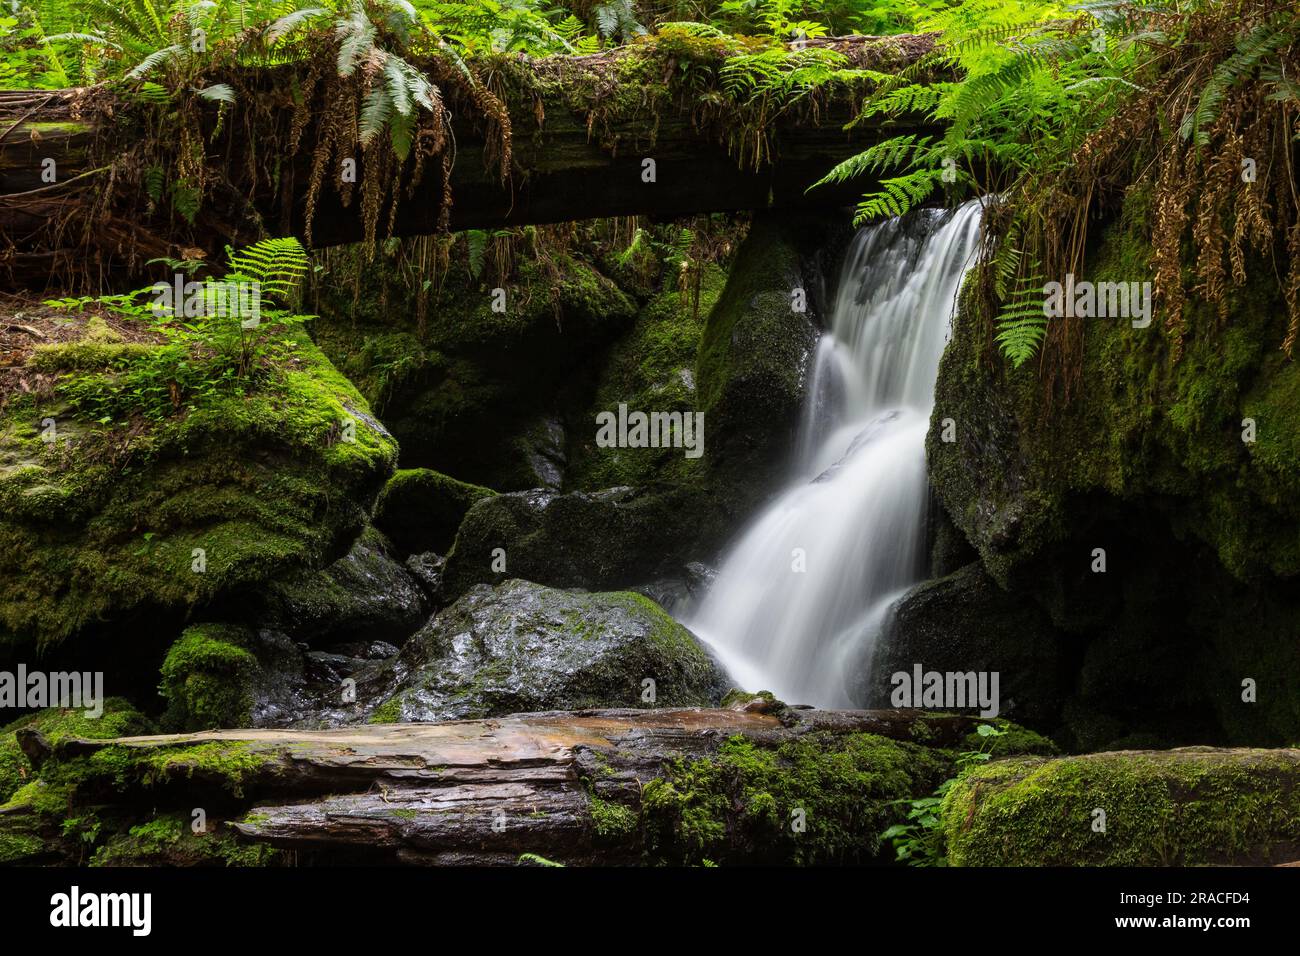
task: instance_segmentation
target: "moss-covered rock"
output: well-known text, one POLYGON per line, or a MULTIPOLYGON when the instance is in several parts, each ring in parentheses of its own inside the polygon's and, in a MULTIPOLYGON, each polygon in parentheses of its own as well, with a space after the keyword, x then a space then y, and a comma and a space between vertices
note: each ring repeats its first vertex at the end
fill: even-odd
POLYGON ((950 864, 968 866, 1018 866, 1267 864, 1294 860, 1300 852, 1300 751, 1187 748, 1170 751, 1111 752, 1055 759, 1017 758, 996 761, 965 774, 946 796, 941 811, 950 864))
POLYGON ((162 667, 160 693, 169 701, 166 725, 177 730, 195 730, 246 726, 251 720, 254 696, 249 686, 257 674, 258 664, 256 657, 245 647, 247 636, 242 628, 225 625, 206 624, 188 627, 168 651, 162 667))
POLYGON ((444 555, 450 547, 463 518, 473 503, 496 494, 490 489, 459 481, 429 469, 402 469, 388 481, 376 504, 374 522, 405 555, 432 551, 444 555))
POLYGON ((397 445, 368 411, 363 399, 302 333, 287 339, 261 385, 249 391, 214 387, 181 412, 162 421, 106 424, 83 420, 57 398, 34 395, 13 397, 0 415, 0 644, 52 646, 83 630, 108 631, 130 619, 141 627, 179 619, 190 609, 218 601, 294 567, 323 565, 359 532, 371 501, 393 468, 397 445))
POLYGON ((861 698, 871 707, 890 707, 891 674, 902 671, 910 674, 917 663, 929 672, 998 672, 1001 712, 1055 732, 1061 723, 1061 702, 1073 693, 1075 662, 1067 637, 1052 625, 1049 615, 1036 604, 1004 591, 976 561, 947 576, 916 586, 899 601, 885 636, 876 645, 861 698))
MULTIPOLYGON (((428 600, 417 578, 398 559, 393 546, 374 526, 366 526, 347 554, 321 570, 299 569, 280 576, 264 585, 240 616, 241 620, 260 629, 269 627, 313 647, 356 641, 402 641, 425 620, 428 600)), ((419 512, 411 517, 411 527, 419 526, 419 512)), ((391 508, 386 514, 395 521, 391 508)))
POLYGON ((193 731, 224 728, 278 726, 299 718, 311 708, 313 693, 308 681, 307 660, 298 646, 281 631, 228 624, 206 623, 189 626, 169 649, 162 665, 159 692, 168 704, 161 721, 169 731, 193 731))
POLYGON ((404 464, 434 468, 501 491, 554 486, 551 458, 557 443, 540 412, 553 406, 574 377, 585 378, 608 344, 629 325, 636 312, 636 303, 587 258, 575 252, 554 257, 520 256, 517 273, 505 281, 503 310, 494 309, 496 279, 458 271, 435 293, 400 280, 392 263, 383 258, 359 272, 357 289, 333 289, 313 330, 323 349, 379 410, 401 444, 404 464), (425 320, 420 320, 419 298, 426 297, 425 320))
POLYGON ((442 590, 444 598, 453 599, 478 583, 495 583, 513 575, 559 587, 626 588, 678 573, 685 558, 703 542, 723 539, 730 526, 728 512, 708 507, 711 499, 686 486, 644 489, 622 487, 591 493, 557 494, 539 491, 504 494, 479 501, 467 512, 443 571, 442 590))
MULTIPOLYGON (((1016 603, 1033 602, 1051 614, 1059 660, 1067 663, 1068 687, 1054 703, 1074 748, 1108 746, 1133 734, 1168 743, 1289 744, 1300 738, 1300 591, 1300 468, 1296 467, 1295 365, 1277 351, 1287 325, 1279 291, 1266 266, 1231 294, 1226 322, 1200 300, 1189 301, 1183 354, 1175 360, 1158 316, 1146 329, 1122 319, 1085 319, 1078 352, 1063 370, 1052 355, 1053 387, 1036 361, 1013 371, 985 354, 990 337, 969 300, 960 308, 940 370, 928 452, 932 484, 946 510, 977 551, 985 568, 1016 603), (958 440, 944 443, 940 423, 951 417, 958 440), (1068 399, 1061 394, 1061 376, 1072 382, 1068 399), (1254 420, 1255 441, 1246 441, 1248 420, 1254 420), (1102 550, 1106 571, 1093 570, 1102 550)), ((1107 226, 1085 261, 1088 281, 1149 281, 1148 200, 1136 191, 1128 199, 1121 219, 1107 226)), ((984 656, 996 652, 996 628, 984 656)))
POLYGON ((690 633, 647 598, 631 592, 593 593, 552 589, 520 580, 510 580, 494 588, 480 584, 436 617, 407 643, 398 659, 357 687, 358 700, 374 695, 373 687, 388 688, 377 697, 371 719, 384 722, 475 718, 519 712, 592 707, 690 706, 716 703, 726 688, 724 678, 708 653, 690 633), (654 682, 654 697, 647 699, 647 679, 654 682))
POLYGON ((624 404, 632 410, 687 414, 701 410, 696 387, 696 360, 707 322, 725 286, 727 274, 720 266, 706 266, 698 298, 678 290, 661 291, 640 310, 633 327, 615 343, 602 365, 596 393, 584 421, 574 423, 569 443, 566 487, 575 490, 595 490, 619 486, 639 486, 662 482, 700 484, 707 463, 703 457, 689 458, 676 448, 601 448, 596 445, 596 415, 624 404))
POLYGON ((678 863, 739 861, 796 864, 836 864, 871 861, 879 853, 881 833, 901 816, 895 802, 927 794, 944 778, 950 765, 941 753, 916 745, 865 733, 845 734, 814 733, 771 749, 739 736, 726 741, 712 758, 669 764, 663 777, 645 784, 641 804, 641 820, 649 856, 678 863))

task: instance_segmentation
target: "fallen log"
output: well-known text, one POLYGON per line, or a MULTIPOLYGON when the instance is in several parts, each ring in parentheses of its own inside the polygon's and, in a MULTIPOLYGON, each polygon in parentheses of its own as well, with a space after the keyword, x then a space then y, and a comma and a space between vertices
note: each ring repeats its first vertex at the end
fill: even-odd
MULTIPOLYGON (((633 215, 670 219, 694 214, 770 208, 842 207, 860 196, 867 183, 846 183, 806 192, 828 169, 886 136, 934 126, 919 118, 908 123, 876 117, 847 127, 857 117, 861 94, 846 91, 798 97, 754 111, 762 118, 746 129, 739 111, 710 96, 680 92, 643 109, 617 76, 620 63, 641 52, 621 49, 591 56, 519 60, 512 69, 528 79, 528 90, 505 96, 509 117, 508 169, 492 160, 502 150, 493 126, 463 100, 451 104, 454 151, 447 178, 436 161, 403 194, 394 213, 383 211, 384 235, 408 236, 467 229, 633 215), (648 182, 647 159, 655 164, 648 182)), ((143 195, 143 167, 158 162, 136 148, 141 139, 161 137, 148 105, 101 88, 46 91, 0 91, 0 273, 17 286, 91 285, 112 274, 138 275, 147 259, 196 251, 217 256, 225 243, 242 244, 266 233, 309 236, 316 247, 356 242, 366 237, 365 202, 328 187, 309 200, 318 114, 289 139, 306 144, 289 155, 275 154, 295 111, 296 67, 287 66, 244 76, 256 113, 239 102, 219 124, 210 115, 194 142, 201 143, 207 183, 199 216, 192 224, 166 208, 168 199, 157 182, 143 195)), ((900 70, 933 49, 933 36, 921 36, 826 38, 809 44, 836 50, 854 66, 900 70)), ((365 178, 369 153, 357 147, 358 176, 365 178)), ((676 59, 667 57, 664 84, 675 82, 676 59)))
MULTIPOLYGON (((951 768, 944 747, 957 746, 980 722, 977 718, 910 711, 827 711, 791 709, 759 697, 745 709, 613 710, 544 713, 435 724, 368 725, 319 731, 229 730, 180 735, 92 740, 69 738, 52 745, 35 732, 20 732, 20 742, 35 766, 55 780, 75 779, 76 798, 131 815, 131 808, 200 808, 243 840, 335 860, 389 860, 425 864, 515 864, 527 852, 565 863, 626 863, 648 858, 683 863, 706 851, 727 860, 783 860, 798 855, 805 833, 809 861, 866 861, 876 857, 882 825, 898 813, 891 800, 928 793, 951 768), (702 844, 692 832, 696 800, 718 815, 702 844), (737 800, 774 805, 753 819, 732 809, 737 800), (809 830, 788 830, 786 818, 798 810, 809 830), (716 780, 705 781, 715 767, 723 771, 716 780)), ((0 811, 0 833, 8 812, 30 825, 29 809, 20 804, 0 811)))

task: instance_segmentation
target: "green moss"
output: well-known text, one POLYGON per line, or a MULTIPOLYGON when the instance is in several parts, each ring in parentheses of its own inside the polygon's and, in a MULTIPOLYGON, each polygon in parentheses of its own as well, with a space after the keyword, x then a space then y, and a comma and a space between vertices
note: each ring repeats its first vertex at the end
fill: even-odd
POLYGON ((0 459, 22 463, 0 472, 0 642, 57 643, 86 626, 112 620, 138 608, 184 610, 293 567, 318 566, 362 526, 370 499, 393 468, 396 444, 369 415, 364 402, 301 333, 288 341, 279 365, 259 391, 243 394, 218 390, 189 412, 146 427, 108 427, 78 421, 64 410, 13 403, 0 413, 0 459), (57 419, 57 441, 42 443, 32 430, 47 415, 57 419))
POLYGON ((638 814, 633 810, 621 804, 606 801, 593 796, 589 798, 588 809, 592 819, 593 828, 598 837, 615 841, 620 840, 635 832, 638 824, 638 814))
POLYGON ((151 353, 153 347, 144 344, 94 340, 88 338, 80 341, 38 346, 34 351, 28 362, 29 367, 42 372, 51 373, 98 370, 123 367, 151 353))
POLYGON ((16 732, 24 728, 39 731, 52 745, 68 738, 98 739, 149 734, 154 731, 153 725, 123 698, 107 698, 104 702, 102 715, 97 718, 87 717, 83 709, 48 709, 21 717, 0 729, 0 803, 8 801, 23 785, 34 781, 34 770, 18 746, 16 732))
POLYGON ((207 865, 245 867, 275 865, 282 861, 283 853, 265 845, 241 843, 233 831, 216 823, 196 835, 189 819, 182 814, 166 814, 113 835, 94 851, 91 866, 188 866, 207 865))
POLYGON ((256 673, 258 665, 255 656, 241 644, 245 634, 242 628, 204 623, 187 628, 169 650, 162 666, 159 692, 170 702, 165 721, 172 730, 187 731, 246 726, 250 722, 253 699, 248 683, 256 673))
POLYGON ((674 290, 660 293, 641 310, 631 331, 617 342, 603 366, 595 398, 585 418, 592 426, 570 444, 566 484, 576 489, 595 489, 622 486, 642 486, 652 481, 699 482, 704 476, 704 458, 687 458, 679 448, 597 448, 595 416, 602 411, 617 411, 619 404, 626 404, 631 410, 690 413, 698 410, 694 362, 705 328, 705 320, 718 301, 726 282, 726 272, 712 263, 703 269, 698 309, 693 296, 674 290))
POLYGON ((1004 719, 997 719, 985 722, 1003 732, 996 736, 982 736, 977 732, 972 732, 964 738, 962 750, 987 752, 994 757, 1001 757, 1017 755, 1055 755, 1059 753, 1059 749, 1053 741, 1033 731, 1004 719))
POLYGON ((429 469, 404 469, 396 472, 380 495, 375 508, 373 523, 401 550, 407 553, 435 551, 443 555, 449 549, 464 515, 475 502, 496 494, 490 489, 459 481, 429 469))
POLYGON ((402 721, 402 702, 400 696, 395 696, 380 704, 368 719, 369 723, 377 724, 398 723, 402 721))
POLYGON ((737 688, 732 688, 724 695, 720 704, 721 708, 729 708, 736 704, 747 704, 756 700, 772 701, 775 705, 783 706, 782 702, 778 700, 772 692, 764 690, 756 693, 749 693, 737 688))
POLYGON ((1048 760, 1024 757, 997 761, 967 774, 947 793, 941 811, 951 865, 1137 865, 1156 866, 1275 862, 1292 859, 1300 838, 1300 755, 1293 751, 1222 751, 1188 749, 1175 751, 1107 753, 1048 760), (1105 813, 1104 833, 1095 828, 1099 809, 1105 813))
POLYGON ((723 743, 715 757, 671 764, 664 777, 645 784, 642 802, 642 823, 650 856, 680 862, 740 859, 804 864, 858 862, 874 858, 880 847, 879 834, 899 815, 890 802, 929 793, 947 772, 947 761, 923 747, 868 734, 831 735, 817 732, 770 749, 738 736, 723 743))
POLYGON ((169 743, 150 746, 111 745, 95 751, 89 755, 55 763, 41 775, 54 783, 70 787, 75 794, 91 793, 106 786, 119 791, 136 787, 150 788, 178 783, 195 777, 217 784, 234 797, 243 797, 246 783, 256 778, 276 774, 277 757, 258 750, 246 741, 223 741, 196 743, 169 743))
POLYGON ((9 833, 0 831, 0 864, 8 863, 39 855, 45 849, 45 841, 34 835, 18 833, 9 833))

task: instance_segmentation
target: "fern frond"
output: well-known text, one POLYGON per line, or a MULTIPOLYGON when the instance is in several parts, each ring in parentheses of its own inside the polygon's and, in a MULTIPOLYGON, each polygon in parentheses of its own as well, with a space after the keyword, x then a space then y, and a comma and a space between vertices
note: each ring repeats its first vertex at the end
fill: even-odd
POLYGON ((393 100, 386 86, 377 85, 366 94, 358 120, 359 140, 363 147, 368 146, 372 140, 386 128, 393 114, 393 100))
POLYGON ((1210 130, 1218 119, 1225 98, 1230 91, 1260 68, 1264 60, 1294 42, 1297 25, 1300 21, 1300 15, 1291 13, 1287 15, 1279 14, 1260 24, 1238 38, 1236 45, 1238 51, 1216 66, 1198 98, 1196 107, 1187 113, 1180 128, 1181 137, 1191 140, 1198 148, 1209 145, 1210 130))
POLYGON ((268 238, 237 251, 227 247, 227 256, 231 267, 226 278, 241 278, 260 283, 261 293, 283 304, 290 300, 310 268, 310 258, 298 239, 291 236, 280 238, 268 238))
POLYGON ((809 190, 825 184, 842 182, 862 175, 887 172, 891 170, 919 165, 932 153, 932 137, 913 134, 905 134, 876 144, 864 151, 836 165, 823 178, 812 185, 809 190))
POLYGON ((995 320, 996 335, 995 340, 1003 356, 1009 360, 1014 368, 1019 368, 1035 354, 1046 336, 1048 319, 1045 311, 1041 280, 1027 280, 1023 287, 1006 301, 995 320))
POLYGON ((878 218, 902 216, 930 198, 942 183, 943 169, 926 168, 915 170, 903 176, 882 180, 880 190, 864 197, 856 209, 854 223, 859 226, 878 218))

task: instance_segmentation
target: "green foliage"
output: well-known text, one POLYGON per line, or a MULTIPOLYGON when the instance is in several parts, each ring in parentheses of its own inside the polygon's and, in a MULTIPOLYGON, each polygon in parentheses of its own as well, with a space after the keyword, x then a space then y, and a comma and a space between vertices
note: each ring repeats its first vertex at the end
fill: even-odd
POLYGON ((891 826, 881 834, 881 839, 889 841, 895 850, 896 861, 923 867, 947 865, 944 848, 944 838, 939 810, 947 794, 969 770, 990 760, 994 754, 998 740, 1012 732, 1007 726, 982 723, 976 727, 975 735, 981 742, 977 749, 959 753, 956 759, 958 774, 944 781, 931 796, 895 802, 908 807, 906 822, 891 826))
POLYGON ((613 38, 629 39, 647 32, 645 27, 637 20, 636 11, 633 0, 612 0, 595 8, 596 27, 601 37, 607 40, 613 38))
POLYGON ((82 309, 90 300, 120 316, 145 325, 163 341, 153 345, 79 342, 39 349, 33 360, 36 366, 74 372, 60 379, 56 389, 80 415, 105 425, 127 422, 136 417, 159 422, 185 410, 191 412, 225 394, 241 394, 264 383, 270 373, 269 362, 286 348, 285 335, 310 317, 286 310, 262 307, 260 291, 286 304, 293 300, 310 264, 305 251, 296 238, 266 239, 241 250, 227 250, 230 267, 223 280, 208 279, 187 289, 185 303, 165 302, 161 293, 172 293, 173 286, 163 283, 124 295, 79 299, 48 300, 47 305, 82 309), (260 284, 252 289, 240 289, 241 281, 260 284))
POLYGON ((159 693, 170 702, 165 721, 172 730, 191 731, 244 726, 248 721, 252 700, 247 685, 257 671, 257 660, 242 644, 243 632, 237 628, 218 625, 198 625, 188 628, 169 650, 162 666, 159 693))
POLYGON ((996 332, 995 339, 1003 354, 1012 364, 1013 368, 1018 368, 1034 355, 1046 335, 1047 329, 1047 317, 1044 307, 1043 283, 1040 278, 1028 282, 1006 299, 995 321, 996 332))
POLYGON ((311 266, 310 259, 302 245, 295 237, 265 238, 252 245, 236 251, 227 246, 229 266, 226 280, 247 280, 259 283, 261 293, 285 305, 291 304, 311 266))

